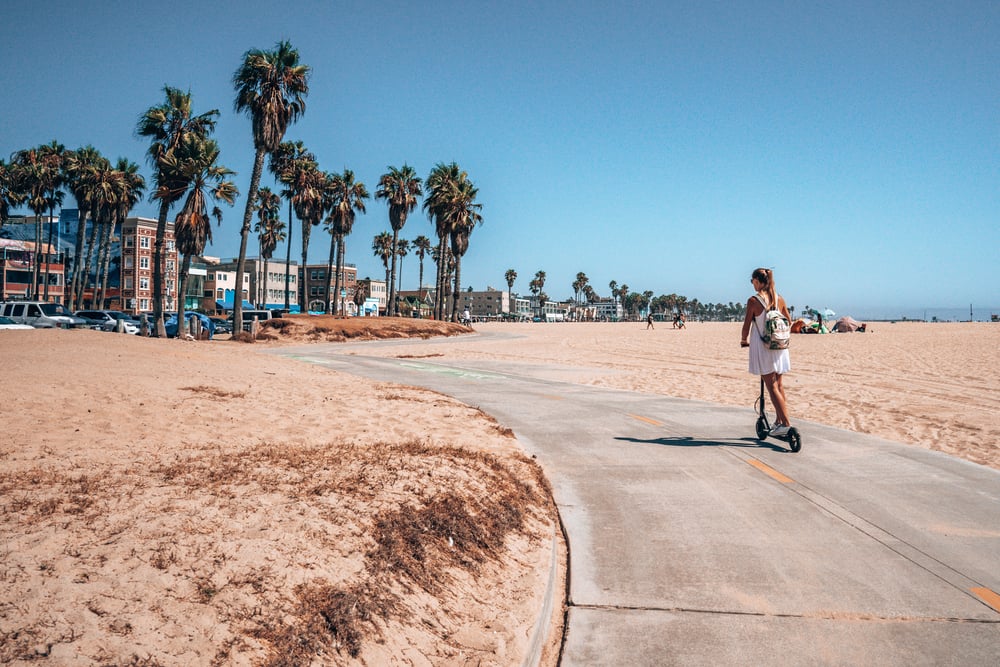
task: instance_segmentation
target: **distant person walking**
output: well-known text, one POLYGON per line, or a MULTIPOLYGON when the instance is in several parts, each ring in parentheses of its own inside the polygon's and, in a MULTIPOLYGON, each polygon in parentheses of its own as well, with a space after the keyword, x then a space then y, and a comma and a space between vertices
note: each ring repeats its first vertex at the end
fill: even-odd
POLYGON ((790 317, 784 298, 777 294, 772 270, 764 268, 758 268, 752 273, 751 282, 756 292, 746 303, 746 314, 741 333, 740 347, 749 347, 749 373, 762 376, 776 411, 776 420, 770 434, 778 436, 787 434, 790 424, 782 376, 791 369, 788 349, 774 350, 764 343, 763 339, 766 323, 766 314, 768 310, 777 309, 790 321, 790 317))
POLYGON ((655 329, 654 325, 653 324, 653 316, 651 313, 647 315, 647 330, 651 329, 655 329))

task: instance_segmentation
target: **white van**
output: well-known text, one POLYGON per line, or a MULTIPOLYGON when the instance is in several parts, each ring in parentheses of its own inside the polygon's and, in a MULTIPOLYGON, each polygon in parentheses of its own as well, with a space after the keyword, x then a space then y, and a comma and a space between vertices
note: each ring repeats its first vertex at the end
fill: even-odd
POLYGON ((75 316, 61 304, 37 301, 0 302, 0 315, 11 318, 14 322, 28 325, 38 328, 83 328, 87 326, 86 320, 75 316))

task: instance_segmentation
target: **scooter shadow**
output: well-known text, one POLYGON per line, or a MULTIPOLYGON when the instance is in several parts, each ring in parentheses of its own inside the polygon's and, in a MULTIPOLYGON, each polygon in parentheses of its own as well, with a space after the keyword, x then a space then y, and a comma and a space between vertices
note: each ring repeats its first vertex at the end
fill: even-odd
POLYGON ((763 448, 782 453, 791 453, 790 449, 771 442, 767 440, 762 441, 755 438, 744 438, 729 440, 703 440, 688 436, 678 437, 666 437, 647 439, 620 436, 613 438, 616 440, 644 444, 680 447, 700 447, 719 446, 753 448, 763 448))

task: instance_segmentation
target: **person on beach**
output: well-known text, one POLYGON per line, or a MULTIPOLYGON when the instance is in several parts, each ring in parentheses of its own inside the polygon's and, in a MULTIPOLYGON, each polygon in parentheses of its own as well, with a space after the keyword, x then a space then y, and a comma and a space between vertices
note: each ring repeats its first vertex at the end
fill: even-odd
POLYGON ((790 361, 788 349, 774 350, 765 345, 762 339, 767 311, 776 308, 790 321, 790 317, 785 301, 776 291, 772 270, 764 268, 758 268, 752 272, 751 282, 756 292, 746 303, 746 314, 741 333, 740 347, 749 347, 749 373, 762 376, 776 411, 775 424, 770 433, 776 436, 787 435, 790 424, 782 378, 783 374, 790 370, 790 361))
POLYGON ((653 316, 651 313, 647 315, 647 330, 652 329, 654 329, 653 322, 653 316))

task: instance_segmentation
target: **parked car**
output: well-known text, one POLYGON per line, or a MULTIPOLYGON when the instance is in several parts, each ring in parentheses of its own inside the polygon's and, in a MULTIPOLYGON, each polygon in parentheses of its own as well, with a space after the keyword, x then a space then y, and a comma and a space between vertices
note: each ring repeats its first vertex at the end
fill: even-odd
POLYGON ((6 302, 0 303, 0 315, 11 318, 15 323, 26 324, 36 328, 78 328, 86 327, 86 321, 73 315, 64 305, 50 302, 32 301, 21 301, 19 302, 6 302))
POLYGON ((209 317, 215 325, 215 334, 232 334, 232 321, 219 317, 209 317))
MULTIPOLYGON (((265 321, 272 319, 272 311, 268 310, 244 310, 242 313, 242 320, 243 330, 248 332, 251 331, 252 323, 254 320, 265 321)), ((230 316, 227 320, 232 328, 233 322, 233 316, 230 316)))
POLYGON ((15 330, 19 329, 24 330, 31 330, 35 328, 29 325, 16 323, 15 321, 8 317, 4 316, 0 316, 0 329, 5 330, 15 330))
POLYGON ((139 331, 140 323, 128 314, 121 311, 109 310, 80 310, 75 313, 77 317, 81 317, 90 321, 97 321, 100 329, 104 331, 116 331, 117 329, 119 320, 124 320, 125 333, 132 334, 137 334, 139 331))
MULTIPOLYGON (((189 327, 192 319, 197 317, 200 321, 203 329, 208 331, 210 340, 214 336, 215 330, 215 324, 209 317, 201 313, 190 311, 185 311, 185 320, 189 327)), ((172 337, 176 336, 178 327, 178 320, 177 313, 173 313, 170 318, 166 320, 164 324, 167 337, 172 337)))

